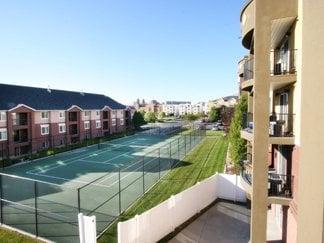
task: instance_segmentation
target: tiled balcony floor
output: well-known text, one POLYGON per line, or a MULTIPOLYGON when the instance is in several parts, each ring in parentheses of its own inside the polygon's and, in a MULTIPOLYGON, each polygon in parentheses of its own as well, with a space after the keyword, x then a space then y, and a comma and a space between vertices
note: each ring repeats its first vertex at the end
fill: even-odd
POLYGON ((219 202, 186 227, 171 240, 168 242, 173 243, 192 243, 196 242, 203 243, 245 243, 249 242, 250 212, 245 206, 235 204, 227 202, 219 202))

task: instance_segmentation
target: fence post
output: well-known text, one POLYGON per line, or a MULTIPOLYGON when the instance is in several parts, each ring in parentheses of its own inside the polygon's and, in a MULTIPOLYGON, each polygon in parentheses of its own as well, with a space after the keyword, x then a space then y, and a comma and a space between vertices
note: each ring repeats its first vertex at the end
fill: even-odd
POLYGON ((143 164, 142 168, 143 166, 142 170, 144 171, 142 171, 143 175, 142 173, 143 179, 143 195, 145 192, 145 156, 143 156, 143 161, 142 159, 143 164))
POLYGON ((185 145, 184 143, 185 147, 185 157, 187 154, 187 137, 188 136, 184 135, 185 145))
POLYGON ((192 143, 191 139, 192 141, 191 131, 189 135, 190 137, 190 149, 192 149, 192 143))
POLYGON ((37 181, 35 181, 34 184, 34 194, 35 204, 34 202, 35 206, 34 204, 35 208, 35 232, 36 236, 40 235, 38 233, 38 211, 37 207, 38 209, 37 199, 38 195, 37 188, 37 181))
POLYGON ((118 174, 119 188, 119 213, 120 215, 122 211, 121 204, 121 171, 119 166, 118 169, 118 174))
POLYGON ((178 160, 180 160, 180 136, 178 139, 178 160))
POLYGON ((171 164, 172 162, 172 147, 171 143, 173 142, 170 142, 169 147, 170 152, 169 150, 170 157, 169 161, 170 163, 170 168, 172 168, 171 164))
POLYGON ((80 195, 80 188, 77 189, 77 195, 78 193, 77 197, 78 195, 78 212, 80 213, 81 212, 81 208, 80 195))
POLYGON ((2 175, 0 175, 0 203, 1 219, 1 224, 3 224, 3 199, 2 201, 3 197, 3 186, 2 179, 2 175))
POLYGON ((159 180, 161 177, 161 155, 160 148, 158 148, 158 154, 159 168, 159 180))

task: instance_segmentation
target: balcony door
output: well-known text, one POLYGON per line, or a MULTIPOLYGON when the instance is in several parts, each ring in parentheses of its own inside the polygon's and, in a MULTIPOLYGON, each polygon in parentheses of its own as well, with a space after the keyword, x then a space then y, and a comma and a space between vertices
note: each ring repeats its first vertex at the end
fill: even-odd
POLYGON ((279 113, 278 120, 280 120, 283 126, 282 128, 282 132, 285 134, 289 133, 288 132, 289 113, 288 98, 288 94, 286 91, 285 93, 281 93, 279 99, 279 113))

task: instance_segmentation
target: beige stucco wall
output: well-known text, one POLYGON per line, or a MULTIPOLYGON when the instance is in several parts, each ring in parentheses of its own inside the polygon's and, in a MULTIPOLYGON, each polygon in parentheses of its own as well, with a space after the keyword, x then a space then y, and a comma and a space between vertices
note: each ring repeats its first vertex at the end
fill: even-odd
POLYGON ((324 184, 323 175, 324 167, 323 158, 324 144, 323 140, 324 134, 324 97, 323 92, 324 88, 324 84, 323 80, 324 76, 323 60, 324 46, 324 30, 323 26, 324 20, 324 0, 299 0, 299 20, 302 24, 301 29, 300 41, 302 53, 299 59, 301 62, 301 70, 299 78, 301 87, 300 128, 300 142, 301 146, 299 176, 298 211, 298 220, 297 243, 312 242, 324 242, 324 229, 323 225, 324 217, 324 184))

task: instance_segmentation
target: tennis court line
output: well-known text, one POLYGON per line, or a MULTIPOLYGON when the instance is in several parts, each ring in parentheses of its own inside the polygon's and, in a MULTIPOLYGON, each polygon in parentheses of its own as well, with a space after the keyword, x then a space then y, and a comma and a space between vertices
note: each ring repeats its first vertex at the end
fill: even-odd
MULTIPOLYGON (((135 171, 131 172, 129 172, 129 173, 122 177, 121 176, 121 180, 127 177, 131 174, 135 173, 135 171)), ((135 162, 134 164, 130 165, 123 169, 125 169, 135 165, 140 162, 142 162, 142 160, 135 162)), ((111 178, 112 176, 109 177, 104 179, 98 182, 99 183, 101 183, 111 178)), ((108 187, 110 187, 119 182, 118 181, 117 179, 116 181, 109 185, 108 187)), ((149 163, 153 161, 154 160, 158 159, 159 158, 154 158, 150 160, 146 163, 149 163)), ((142 166, 141 164, 139 167, 135 168, 135 170, 141 168, 142 166)))
MULTIPOLYGON (((27 174, 43 177, 54 179, 63 180, 69 182, 85 184, 87 184, 90 182, 80 180, 70 179, 65 179, 67 178, 53 176, 47 175, 37 174, 39 173, 26 172, 26 174, 27 174)), ((93 185, 101 187, 109 188, 111 186, 106 186, 101 184, 95 183, 96 184, 91 184, 93 185)))
MULTIPOLYGON (((107 152, 107 150, 104 150, 104 151, 93 153, 86 156, 83 155, 77 156, 76 157, 65 160, 60 160, 65 164, 61 164, 54 166, 52 166, 47 169, 44 170, 44 172, 48 172, 49 171, 57 168, 62 166, 66 166, 77 162, 80 160, 78 159, 85 159, 91 157, 93 157, 95 153, 96 155, 101 154, 107 152), (64 163, 68 161, 69 161, 72 160, 70 163, 64 163)), ((35 169, 27 171, 28 172, 32 172, 42 170, 41 168, 36 168, 38 169, 35 169)), ((41 173, 43 172, 41 171, 40 171, 41 173)))

